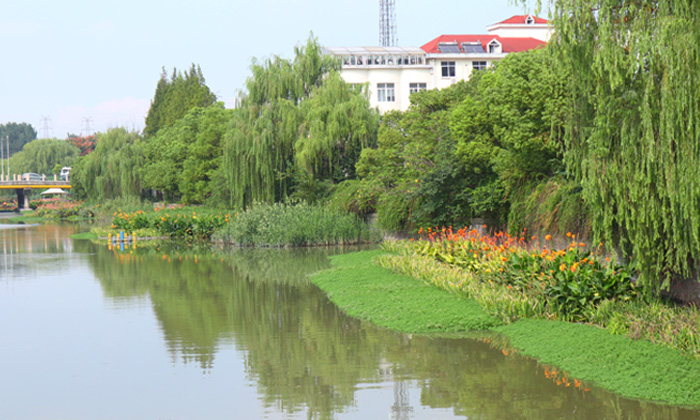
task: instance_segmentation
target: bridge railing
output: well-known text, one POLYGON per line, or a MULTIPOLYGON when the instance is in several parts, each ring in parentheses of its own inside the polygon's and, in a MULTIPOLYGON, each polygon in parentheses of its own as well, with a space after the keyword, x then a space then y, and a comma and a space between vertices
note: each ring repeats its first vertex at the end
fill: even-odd
POLYGON ((52 181, 59 182, 63 181, 65 182, 69 182, 69 177, 67 174, 66 179, 61 179, 57 174, 48 175, 42 174, 40 180, 36 179, 23 179, 22 174, 0 174, 0 182, 18 182, 25 181, 23 182, 40 181, 52 181))

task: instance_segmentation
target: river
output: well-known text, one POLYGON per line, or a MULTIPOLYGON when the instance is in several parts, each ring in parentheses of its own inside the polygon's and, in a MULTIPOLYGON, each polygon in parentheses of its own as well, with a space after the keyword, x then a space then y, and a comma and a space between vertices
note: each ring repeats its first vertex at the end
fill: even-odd
POLYGON ((176 242, 112 249, 106 245, 68 238, 83 227, 68 224, 8 227, 0 230, 0 419, 125 419, 427 419, 699 419, 700 412, 622 398, 513 353, 496 337, 485 334, 471 338, 407 335, 384 330, 342 314, 309 280, 307 274, 329 267, 328 256, 349 249, 260 250, 252 249, 234 250, 176 242))

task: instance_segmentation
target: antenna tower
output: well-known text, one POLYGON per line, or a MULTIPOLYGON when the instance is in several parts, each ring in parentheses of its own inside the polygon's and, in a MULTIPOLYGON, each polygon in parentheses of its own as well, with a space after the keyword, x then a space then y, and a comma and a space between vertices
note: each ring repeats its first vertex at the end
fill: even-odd
POLYGON ((398 43, 396 32, 396 23, 395 0, 379 0, 379 41, 380 45, 385 47, 390 46, 396 46, 398 43))

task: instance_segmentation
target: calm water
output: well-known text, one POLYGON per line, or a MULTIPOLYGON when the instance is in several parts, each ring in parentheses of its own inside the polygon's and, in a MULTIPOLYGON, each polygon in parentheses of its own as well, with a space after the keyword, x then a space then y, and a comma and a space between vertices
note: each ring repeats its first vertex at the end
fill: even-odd
POLYGON ((306 274, 328 266, 327 256, 342 250, 228 250, 173 244, 117 250, 67 237, 79 228, 70 226, 36 226, 0 230, 0 419, 310 419, 458 419, 699 419, 700 412, 620 398, 511 353, 496 337, 476 339, 414 336, 389 332, 343 315, 306 279, 306 274))

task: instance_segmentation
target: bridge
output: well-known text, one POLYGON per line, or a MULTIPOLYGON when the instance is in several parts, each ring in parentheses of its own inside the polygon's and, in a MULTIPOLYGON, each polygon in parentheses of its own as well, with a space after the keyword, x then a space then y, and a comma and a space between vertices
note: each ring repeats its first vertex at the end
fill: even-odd
POLYGON ((18 207, 21 210, 28 210, 29 208, 28 192, 32 189, 42 189, 55 188, 70 189, 71 187, 69 180, 61 181, 54 175, 52 180, 48 177, 42 176, 43 180, 17 180, 20 176, 15 175, 13 180, 6 180, 4 176, 0 178, 0 190, 6 190, 11 189, 16 191, 18 207))

